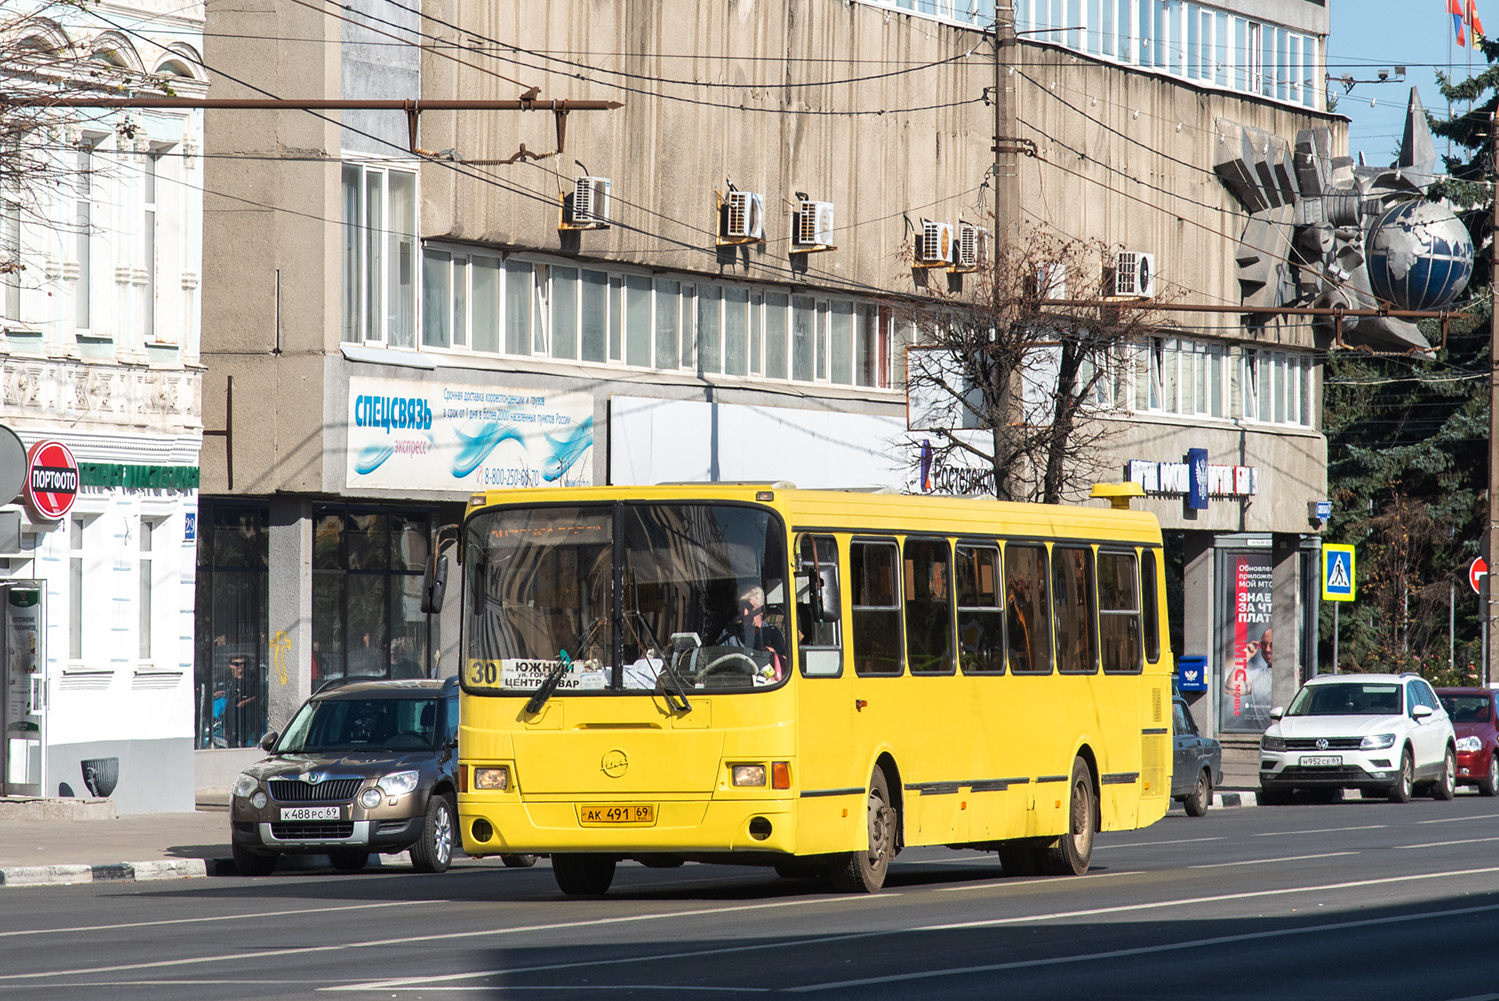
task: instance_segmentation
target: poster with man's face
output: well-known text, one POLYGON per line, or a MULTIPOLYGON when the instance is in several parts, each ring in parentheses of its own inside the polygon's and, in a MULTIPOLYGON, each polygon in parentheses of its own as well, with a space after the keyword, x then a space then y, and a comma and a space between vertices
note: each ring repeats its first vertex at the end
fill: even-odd
POLYGON ((1273 640, 1272 619, 1273 591, 1273 568, 1270 553, 1239 553, 1227 555, 1229 608, 1224 623, 1220 677, 1219 730, 1229 732, 1262 733, 1270 722, 1273 640))

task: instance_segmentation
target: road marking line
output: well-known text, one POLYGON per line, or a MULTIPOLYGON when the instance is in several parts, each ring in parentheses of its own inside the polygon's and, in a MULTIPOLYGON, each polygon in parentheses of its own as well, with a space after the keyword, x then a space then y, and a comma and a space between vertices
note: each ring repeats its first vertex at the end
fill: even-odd
MULTIPOLYGON (((1344 931, 1356 928, 1456 917, 1499 911, 1499 903, 1445 911, 1433 911, 1311 926, 1300 926, 1210 938, 1084 954, 910 973, 785 988, 788 993, 807 993, 881 984, 1063 965, 1087 961, 1107 960, 1188 950, 1274 938, 1344 931)), ((916 931, 941 930, 930 928, 910 929, 916 931)))
POLYGON ((335 913, 358 910, 422 905, 427 904, 450 904, 454 901, 423 900, 419 901, 399 901, 352 905, 237 914, 192 918, 174 919, 50 929, 26 929, 0 932, 0 938, 27 935, 64 934, 72 936, 82 932, 107 931, 184 924, 192 924, 236 920, 258 920, 266 918, 312 914, 335 913))
MULTIPOLYGON (((934 887, 931 892, 960 892, 978 889, 989 889, 1027 885, 1016 881, 1022 877, 1012 877, 1002 882, 993 882, 952 886, 934 887)), ((1077 878, 1087 880, 1097 880, 1112 877, 1145 874, 1151 870, 1122 870, 1094 873, 1089 873, 1077 878)))
POLYGON ((1498 841, 1499 837, 1489 837, 1485 838, 1466 839, 1451 841, 1395 846, 1396 849, 1411 849, 1435 847, 1453 846, 1498 841))
POLYGON ((1160 846, 1201 843, 1225 840, 1226 836, 1161 841, 1128 843, 1104 844, 1096 845, 1095 850, 1110 848, 1128 848, 1154 846, 1160 846))
POLYGON ((1476 820, 1499 819, 1499 814, 1490 814, 1467 817, 1444 818, 1432 820, 1417 821, 1418 825, 1438 824, 1476 820))
MULTIPOLYGON (((800 946, 857 940, 916 932, 942 931, 1060 920, 1212 902, 1248 899, 1414 881, 1499 873, 1499 866, 1479 869, 1383 878, 1317 886, 1306 886, 1205 897, 1196 896, 1156 902, 942 925, 864 932, 797 940, 800 946)), ((544 966, 486 970, 437 976, 418 976, 359 982, 343 986, 319 988, 320 992, 345 992, 375 990, 430 989, 437 983, 508 974, 574 969, 632 962, 648 962, 765 950, 784 950, 784 941, 697 951, 622 957, 605 960, 552 964, 544 966)), ((1069 958, 1064 960, 1032 961, 1001 966, 996 969, 1073 961, 1069 958)), ((1499 909, 1497 904, 1462 911, 1444 912, 1453 914, 1476 913, 1499 909)), ((1196 941, 1163 948, 1186 949, 1215 940, 1196 941)), ((789 988, 796 991, 819 990, 838 985, 789 988)), ((930 974, 895 975, 892 979, 912 979, 930 974)), ((703 912, 688 912, 677 916, 690 917, 703 912)), ((1119 953, 1126 956, 1151 949, 1119 953)), ((1390 919, 1369 919, 1373 923, 1390 919)))
MULTIPOLYGON (((120 972, 130 970, 169 968, 220 962, 240 962, 280 956, 304 955, 415 944, 452 939, 453 932, 448 930, 435 933, 394 938, 389 937, 348 943, 312 946, 299 946, 144 962, 24 973, 0 973, 0 981, 14 981, 120 972)), ((870 899, 844 896, 826 896, 765 903, 624 916, 524 926, 491 928, 469 932, 475 935, 510 935, 694 917, 831 903, 848 906, 870 899)))
POLYGON ((1282 862, 1327 858, 1361 854, 1355 851, 1347 851, 1265 859, 1256 859, 1240 861, 1186 866, 1189 869, 1205 869, 1282 862))
POLYGON ((1385 829, 1388 825, 1379 824, 1375 825, 1292 831, 1283 831, 1256 833, 1253 837, 1266 837, 1348 832, 1353 831, 1385 829))

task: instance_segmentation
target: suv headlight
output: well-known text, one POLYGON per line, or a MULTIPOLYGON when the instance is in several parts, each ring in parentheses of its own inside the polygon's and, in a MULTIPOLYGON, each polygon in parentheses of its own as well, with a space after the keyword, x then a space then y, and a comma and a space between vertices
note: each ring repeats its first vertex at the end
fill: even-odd
POLYGON ((394 797, 410 792, 417 787, 419 779, 419 772, 415 770, 409 770, 389 774, 378 780, 377 786, 388 795, 394 797))
POLYGON ((242 799, 249 798, 258 787, 258 779, 247 773, 241 773, 237 778, 232 790, 233 797, 242 799))
POLYGON ((1396 737, 1393 733, 1385 734, 1371 735, 1364 737, 1360 746, 1362 750, 1376 750, 1390 748, 1395 743, 1396 737))
POLYGON ((1476 752, 1482 749, 1482 743, 1480 738, 1476 736, 1467 736, 1456 740, 1456 750, 1460 752, 1476 752))
POLYGON ((1284 738, 1276 736, 1266 735, 1262 737, 1262 751, 1273 752, 1283 752, 1286 748, 1286 743, 1284 738))

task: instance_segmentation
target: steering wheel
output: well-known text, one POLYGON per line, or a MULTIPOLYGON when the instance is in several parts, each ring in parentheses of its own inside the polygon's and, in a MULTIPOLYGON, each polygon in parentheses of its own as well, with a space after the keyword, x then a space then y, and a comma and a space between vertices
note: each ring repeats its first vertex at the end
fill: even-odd
POLYGON ((736 670, 736 673, 744 673, 747 669, 742 665, 748 665, 747 674, 752 677, 760 672, 760 665, 751 657, 745 653, 737 651, 732 651, 717 656, 700 670, 697 676, 699 683, 704 682, 710 675, 727 673, 731 670, 736 670))

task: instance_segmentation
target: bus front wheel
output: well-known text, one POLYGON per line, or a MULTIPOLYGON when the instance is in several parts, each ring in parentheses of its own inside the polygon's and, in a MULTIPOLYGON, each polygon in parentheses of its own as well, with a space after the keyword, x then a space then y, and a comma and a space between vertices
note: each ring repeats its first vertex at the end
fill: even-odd
POLYGON ((576 896, 601 896, 608 891, 615 873, 616 860, 610 856, 591 854, 554 854, 551 859, 555 879, 559 888, 564 894, 576 896))
POLYGON ((1098 803, 1094 793, 1091 772, 1086 762, 1080 757, 1075 758, 1069 783, 1070 797, 1067 832, 1046 850, 1043 862, 1046 873, 1050 875, 1082 875, 1088 870, 1094 843, 1094 835, 1098 828, 1098 803))
POLYGON ((888 784, 881 769, 876 768, 871 777, 866 813, 868 848, 847 853, 834 860, 829 867, 829 876, 835 890, 842 892, 873 893, 881 889, 887 873, 889 864, 895 853, 896 812, 891 802, 888 784))

